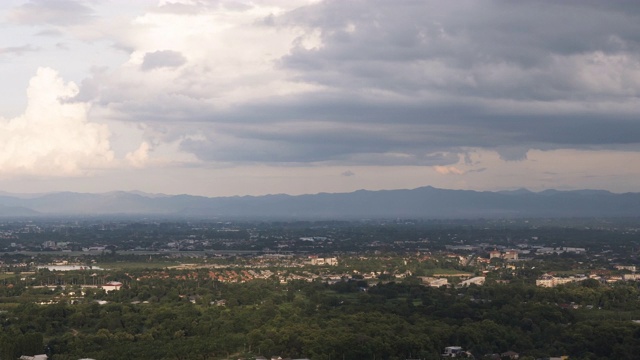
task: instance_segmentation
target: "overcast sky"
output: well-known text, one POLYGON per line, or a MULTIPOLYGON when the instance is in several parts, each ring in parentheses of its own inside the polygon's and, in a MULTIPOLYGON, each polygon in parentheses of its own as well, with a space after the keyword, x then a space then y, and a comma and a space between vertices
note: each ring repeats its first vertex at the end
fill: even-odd
POLYGON ((357 1, 267 0, 253 1, 3 0, 0 4, 0 191, 35 193, 54 191, 102 192, 119 190, 214 196, 284 193, 293 194, 407 188, 429 185, 442 188, 484 190, 527 189, 604 189, 616 192, 640 192, 640 3, 632 1, 357 1))

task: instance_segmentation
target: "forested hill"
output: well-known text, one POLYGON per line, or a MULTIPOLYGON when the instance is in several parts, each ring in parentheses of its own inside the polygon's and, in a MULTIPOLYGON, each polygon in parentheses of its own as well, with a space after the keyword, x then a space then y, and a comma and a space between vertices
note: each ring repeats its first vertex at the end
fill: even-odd
POLYGON ((0 216, 47 216, 58 215, 69 216, 86 215, 90 216, 107 215, 152 215, 194 217, 296 219, 351 219, 374 218, 498 218, 521 217, 635 217, 640 215, 640 193, 615 194, 605 191, 586 190, 576 191, 563 191, 549 190, 536 193, 524 190, 505 192, 484 192, 438 189, 431 187, 423 187, 411 190, 359 191, 348 193, 321 194, 295 196, 277 195, 210 198, 186 195, 165 196, 140 193, 116 192, 97 194, 75 193, 54 193, 28 197, 8 195, 0 195, 0 216))

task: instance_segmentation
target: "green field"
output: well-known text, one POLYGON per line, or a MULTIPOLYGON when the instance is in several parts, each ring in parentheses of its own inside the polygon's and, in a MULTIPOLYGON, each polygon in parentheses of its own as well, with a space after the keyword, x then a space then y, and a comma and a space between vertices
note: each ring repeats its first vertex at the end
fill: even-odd
POLYGON ((430 276, 450 276, 454 275, 459 274, 462 276, 471 276, 475 275, 473 273, 469 273, 454 269, 438 268, 434 269, 430 269, 425 272, 430 276))
POLYGON ((180 265, 182 262, 175 260, 168 260, 166 261, 155 259, 148 261, 140 260, 142 261, 130 261, 108 262, 101 262, 94 265, 104 269, 115 270, 125 270, 130 269, 134 270, 143 269, 162 269, 173 266, 180 265))

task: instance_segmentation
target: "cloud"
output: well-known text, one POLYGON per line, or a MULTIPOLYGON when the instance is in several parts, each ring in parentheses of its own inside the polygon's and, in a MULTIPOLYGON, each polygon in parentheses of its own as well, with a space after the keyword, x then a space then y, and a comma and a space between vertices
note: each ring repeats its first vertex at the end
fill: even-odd
POLYGON ((437 173, 444 175, 461 175, 465 174, 465 172, 453 166, 435 166, 434 168, 437 173))
POLYGON ((32 0, 13 9, 9 14, 9 20, 15 23, 26 25, 46 25, 63 26, 80 24, 94 19, 94 13, 92 9, 81 1, 65 0, 32 0))
POLYGON ((152 144, 179 141, 179 147, 205 162, 233 164, 248 163, 371 165, 399 165, 449 166, 474 148, 497 152, 503 161, 525 161, 530 149, 549 150, 559 149, 626 148, 640 150, 637 99, 640 94, 640 29, 632 6, 606 5, 591 2, 534 4, 491 1, 482 4, 427 1, 395 3, 382 1, 360 2, 326 1, 313 2, 268 1, 232 6, 227 1, 201 2, 164 2, 120 26, 100 28, 111 43, 128 53, 129 61, 83 81, 78 101, 88 101, 117 121, 140 123, 161 133, 152 144))
MULTIPOLYGON (((639 183, 632 163, 640 152, 640 125, 637 100, 640 94, 640 6, 632 2, 507 2, 500 0, 478 2, 404 1, 303 1, 299 0, 229 1, 202 1, 122 2, 121 6, 99 1, 25 0, 6 5, 4 36, 20 42, 5 41, 0 57, 5 62, 3 119, 0 124, 0 171, 5 174, 85 174, 95 168, 113 170, 111 180, 120 177, 124 166, 132 179, 151 170, 161 175, 166 166, 204 178, 202 188, 212 192, 208 172, 243 168, 245 172, 226 183, 241 189, 241 180, 268 167, 282 185, 269 184, 287 190, 298 177, 276 175, 308 168, 315 172, 304 185, 314 192, 312 182, 331 178, 337 189, 347 183, 356 188, 431 183, 449 187, 519 187, 529 184, 571 184, 593 174, 614 174, 601 187, 631 188, 639 183), (37 66, 53 67, 80 86, 80 91, 66 91, 67 83, 30 97, 26 107, 17 91, 37 66), (54 94, 40 116, 15 115, 34 107, 46 93, 54 94), (348 168, 358 173, 348 180, 338 175, 348 168), (395 166, 382 183, 382 166, 395 166), (596 154, 609 154, 595 163, 589 161, 596 154), (88 143, 72 151, 70 145, 83 141, 88 143), (52 124, 35 124, 35 119, 48 119, 52 124), (60 116, 61 108, 74 114, 60 116), (558 175, 542 174, 550 169, 558 175)), ((270 191, 256 180, 252 191, 270 191)))
POLYGON ((134 167, 142 167, 146 163, 149 158, 149 152, 151 148, 148 142, 143 142, 137 150, 133 152, 127 153, 126 160, 130 162, 134 167))
POLYGON ((0 55, 10 54, 17 55, 22 55, 26 53, 38 51, 39 49, 31 45, 22 45, 24 46, 20 46, 8 47, 0 48, 0 55))
POLYGON ((173 68, 181 66, 185 64, 187 60, 180 52, 168 50, 164 50, 162 51, 157 51, 145 54, 141 67, 142 70, 150 70, 160 68, 173 68))
POLYGON ((84 103, 68 103, 63 100, 77 95, 78 89, 74 83, 64 83, 55 70, 48 68, 39 68, 35 76, 31 79, 27 92, 28 104, 23 115, 10 119, 0 119, 0 176, 27 174, 54 176, 78 175, 90 170, 107 166, 114 160, 109 141, 109 131, 106 126, 90 122, 87 118, 89 107, 84 103))
POLYGON ((484 168, 472 169, 465 172, 466 173, 481 173, 487 171, 487 168, 486 168, 482 167, 484 168))
POLYGON ((507 161, 522 161, 527 159, 527 154, 529 150, 528 148, 517 147, 516 146, 512 147, 500 147, 496 150, 502 160, 507 161))

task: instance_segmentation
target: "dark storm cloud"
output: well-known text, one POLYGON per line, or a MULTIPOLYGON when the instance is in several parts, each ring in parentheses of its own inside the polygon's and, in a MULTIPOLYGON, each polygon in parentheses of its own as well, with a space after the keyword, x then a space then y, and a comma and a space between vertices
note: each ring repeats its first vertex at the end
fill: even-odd
POLYGON ((66 0, 32 0, 27 3, 13 9, 8 18, 13 22, 25 25, 50 25, 61 26, 74 25, 90 21, 94 19, 94 13, 92 9, 80 1, 66 0))
POLYGON ((161 51, 157 51, 145 54, 141 68, 143 70, 150 70, 158 68, 171 68, 178 67, 184 65, 187 61, 186 59, 180 52, 168 50, 161 51))
MULTIPOLYGON (((556 1, 517 2, 507 1, 374 1, 326 1, 267 18, 259 26, 279 28, 295 27, 319 34, 322 46, 307 46, 304 35, 295 41, 290 52, 276 62, 277 68, 290 76, 286 80, 319 86, 317 90, 290 95, 272 96, 225 107, 211 106, 207 94, 190 93, 184 88, 145 101, 111 101, 113 108, 135 120, 161 123, 185 134, 196 127, 204 134, 201 139, 183 141, 182 148, 205 160, 259 162, 322 162, 445 165, 455 163, 470 147, 496 150, 504 160, 524 160, 529 149, 640 148, 640 120, 636 114, 640 89, 640 5, 632 2, 556 1)), ((172 50, 146 54, 141 68, 176 67, 187 63, 183 55, 172 50)), ((197 74, 180 80, 191 89, 200 80, 197 74)))
MULTIPOLYGON (((459 157, 424 159, 424 154, 448 151, 464 153, 466 148, 483 148, 497 151, 504 160, 524 160, 529 148, 548 150, 561 147, 586 149, 595 146, 605 145, 610 148, 637 144, 640 135, 638 123, 624 115, 609 115, 585 112, 570 115, 524 114, 517 112, 496 113, 479 105, 449 103, 397 104, 354 98, 337 99, 332 96, 318 97, 290 98, 283 102, 246 104, 242 109, 233 108, 226 111, 214 111, 185 105, 182 111, 172 112, 176 108, 170 107, 165 111, 148 113, 140 109, 136 118, 157 122, 160 118, 165 127, 179 124, 186 133, 211 129, 212 135, 205 140, 185 142, 182 148, 207 160, 249 162, 303 162, 336 161, 350 163, 366 159, 367 164, 375 164, 374 154, 379 154, 379 165, 385 164, 444 165, 456 163, 459 157), (406 158, 389 158, 386 153, 404 153, 406 158), (220 136, 236 140, 220 145, 220 136)), ((176 104, 174 99, 166 103, 176 104)))
POLYGON ((571 77, 574 72, 556 68, 558 58, 598 51, 608 54, 629 53, 638 56, 640 31, 636 17, 618 12, 605 12, 600 8, 569 3, 541 2, 460 2, 444 4, 440 2, 403 2, 401 7, 396 3, 383 1, 379 2, 327 2, 295 12, 283 20, 320 29, 324 46, 320 49, 308 50, 300 46, 281 62, 283 67, 300 70, 300 80, 341 87, 377 88, 411 94, 421 90, 439 91, 445 94, 495 98, 540 99, 556 99, 574 96, 571 92, 579 85, 571 77), (428 70, 433 63, 445 65, 434 72, 428 70), (502 74, 507 78, 495 77, 502 74))
POLYGON ((446 165, 458 162, 458 154, 438 151, 447 147, 440 142, 438 134, 416 134, 415 128, 409 127, 402 129, 386 125, 377 128, 367 127, 345 127, 338 123, 318 123, 319 129, 305 122, 295 123, 272 124, 271 126, 255 125, 246 126, 234 124, 219 125, 205 139, 187 140, 182 143, 183 150, 197 154, 201 159, 213 161, 290 163, 327 162, 338 164, 352 163, 376 165, 446 165))
MULTIPOLYGON (((505 160, 524 159, 528 148, 582 148, 594 145, 611 145, 638 144, 640 137, 640 122, 635 114, 618 110, 637 100, 640 93, 640 22, 638 17, 640 6, 630 2, 609 7, 600 2, 461 2, 451 3, 415 1, 399 4, 384 1, 364 2, 326 2, 295 11, 280 19, 283 23, 290 22, 319 29, 323 47, 310 49, 299 46, 280 62, 282 67, 298 70, 298 80, 324 85, 346 94, 376 90, 404 96, 410 100, 394 102, 383 99, 368 110, 355 112, 367 121, 394 124, 414 124, 416 133, 441 135, 440 144, 425 140, 425 150, 432 146, 446 148, 477 146, 497 150, 505 160), (562 102, 572 104, 572 110, 546 111, 562 102), (416 100, 423 93, 438 98, 432 102, 416 100), (611 73, 599 78, 604 70, 611 73)), ((349 120, 353 114, 350 110, 344 118, 349 120)))
POLYGON ((221 144, 218 138, 210 138, 202 140, 187 140, 182 143, 182 150, 194 153, 201 159, 207 161, 242 163, 277 163, 286 164, 317 163, 334 164, 339 165, 348 164, 394 166, 401 165, 421 165, 428 166, 453 164, 459 160, 458 155, 453 153, 418 154, 394 153, 387 153, 379 151, 367 152, 363 149, 351 146, 322 143, 318 142, 312 143, 263 141, 254 139, 221 144))
POLYGON ((525 144, 555 144, 573 147, 583 147, 602 144, 621 145, 637 143, 640 138, 640 124, 631 116, 624 114, 604 114, 585 110, 566 115, 526 113, 517 110, 497 112, 479 105, 448 103, 444 101, 437 103, 390 104, 382 101, 378 103, 364 99, 351 98, 337 99, 328 96, 325 101, 309 98, 279 103, 252 105, 225 113, 220 113, 216 122, 220 128, 239 137, 267 137, 271 140, 289 141, 289 137, 309 142, 331 140, 356 144, 352 138, 360 138, 362 143, 377 147, 390 142, 400 145, 412 145, 419 148, 474 147, 521 146, 525 144), (330 124, 337 130, 328 132, 309 127, 307 133, 303 135, 283 127, 276 135, 270 132, 271 127, 281 122, 303 120, 310 123, 315 122, 330 124), (345 134, 337 124, 358 125, 356 134, 345 134), (374 137, 367 127, 384 127, 384 132, 374 137), (254 127, 241 126, 237 124, 250 124, 254 127), (341 138, 346 136, 351 136, 349 140, 341 138), (263 128, 260 124, 271 124, 263 128))

